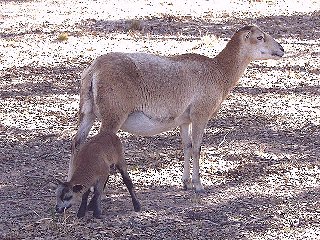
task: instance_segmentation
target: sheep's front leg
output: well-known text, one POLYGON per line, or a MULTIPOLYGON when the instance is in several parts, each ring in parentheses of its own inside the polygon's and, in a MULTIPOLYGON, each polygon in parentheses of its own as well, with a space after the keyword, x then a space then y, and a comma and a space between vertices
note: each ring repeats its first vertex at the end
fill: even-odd
POLYGON ((80 218, 84 217, 85 215, 85 214, 87 207, 87 202, 90 191, 89 189, 88 191, 87 191, 83 194, 81 204, 77 213, 77 217, 80 218))
POLYGON ((200 159, 201 144, 203 136, 206 123, 196 122, 197 123, 192 123, 192 154, 193 164, 192 181, 194 188, 197 193, 201 193, 205 192, 204 189, 203 185, 201 184, 200 175, 199 159, 200 159))
POLYGON ((190 164, 192 148, 191 131, 191 124, 184 124, 180 126, 180 134, 182 139, 182 143, 184 158, 184 165, 182 178, 183 186, 185 190, 192 189, 193 187, 193 185, 190 178, 190 164))

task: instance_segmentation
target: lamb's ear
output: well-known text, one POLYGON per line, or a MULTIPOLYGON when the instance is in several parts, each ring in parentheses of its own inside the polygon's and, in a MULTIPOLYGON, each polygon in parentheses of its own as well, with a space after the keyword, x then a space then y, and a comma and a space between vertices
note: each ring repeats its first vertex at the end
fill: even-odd
POLYGON ((82 191, 83 187, 83 185, 82 185, 76 184, 78 185, 74 185, 72 188, 73 192, 77 193, 81 191, 82 191))

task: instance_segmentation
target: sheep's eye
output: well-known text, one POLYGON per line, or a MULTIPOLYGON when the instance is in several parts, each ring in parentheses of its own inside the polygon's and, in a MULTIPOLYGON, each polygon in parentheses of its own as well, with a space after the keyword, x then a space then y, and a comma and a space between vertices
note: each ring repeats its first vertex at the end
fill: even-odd
POLYGON ((258 40, 262 40, 263 38, 263 36, 261 36, 257 37, 258 40))

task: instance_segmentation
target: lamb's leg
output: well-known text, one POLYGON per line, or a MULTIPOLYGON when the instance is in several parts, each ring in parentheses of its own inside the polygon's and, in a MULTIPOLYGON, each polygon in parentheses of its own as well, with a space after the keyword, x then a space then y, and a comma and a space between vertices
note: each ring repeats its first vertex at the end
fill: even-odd
POLYGON ((131 196, 133 205, 136 212, 138 212, 141 210, 141 206, 136 196, 133 184, 131 179, 127 171, 125 160, 123 159, 120 164, 117 165, 117 167, 120 172, 123 179, 123 181, 127 188, 131 196))
POLYGON ((182 143, 184 156, 184 164, 182 180, 184 189, 186 190, 188 189, 192 189, 193 187, 190 177, 190 163, 192 146, 191 135, 191 125, 189 124, 184 124, 180 126, 180 134, 182 139, 182 143))
POLYGON ((85 214, 87 207, 87 202, 90 191, 89 189, 88 191, 87 191, 83 194, 81 204, 77 213, 77 217, 80 218, 84 217, 85 215, 85 214))
MULTIPOLYGON (((93 211, 94 209, 95 202, 94 197, 90 200, 90 201, 87 207, 88 212, 89 211, 93 211)), ((108 176, 106 181, 105 182, 103 190, 105 190, 106 185, 108 181, 109 176, 108 176)), ((103 200, 108 198, 103 194, 102 193, 101 198, 103 200)))
POLYGON ((102 214, 101 205, 101 197, 106 179, 100 179, 97 183, 94 188, 94 195, 90 203, 92 202, 93 210, 93 216, 96 218, 101 218, 101 212, 102 214))

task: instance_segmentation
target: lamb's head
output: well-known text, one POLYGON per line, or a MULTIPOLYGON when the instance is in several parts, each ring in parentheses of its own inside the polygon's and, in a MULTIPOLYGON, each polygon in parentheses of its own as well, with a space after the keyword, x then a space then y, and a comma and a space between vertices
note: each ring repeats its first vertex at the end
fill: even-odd
POLYGON ((76 185, 72 186, 70 183, 66 182, 60 182, 60 180, 56 191, 56 212, 61 213, 62 213, 67 209, 71 207, 75 202, 80 192, 82 191, 83 187, 82 185, 76 185))
POLYGON ((237 33, 233 36, 239 39, 242 43, 242 50, 246 53, 248 58, 252 61, 253 60, 280 59, 284 54, 284 50, 282 46, 272 38, 269 34, 265 33, 256 26, 246 26, 237 31, 237 33))

